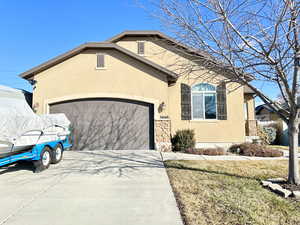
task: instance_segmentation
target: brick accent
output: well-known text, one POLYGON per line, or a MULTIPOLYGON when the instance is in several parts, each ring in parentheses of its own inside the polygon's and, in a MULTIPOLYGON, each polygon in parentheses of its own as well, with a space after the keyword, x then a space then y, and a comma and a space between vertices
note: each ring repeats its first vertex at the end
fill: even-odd
POLYGON ((246 120, 246 136, 257 136, 257 121, 255 120, 246 120))
POLYGON ((165 120, 155 120, 155 141, 156 149, 163 152, 168 152, 172 150, 171 143, 171 121, 167 119, 163 119, 165 120))

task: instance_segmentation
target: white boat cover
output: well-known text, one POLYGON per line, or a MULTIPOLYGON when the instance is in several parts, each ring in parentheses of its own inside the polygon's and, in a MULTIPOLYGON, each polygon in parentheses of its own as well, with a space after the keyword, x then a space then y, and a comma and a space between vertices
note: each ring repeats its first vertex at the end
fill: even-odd
POLYGON ((70 122, 64 114, 56 114, 42 115, 40 116, 34 113, 26 101, 25 97, 22 90, 19 90, 0 85, 0 141, 5 141, 9 142, 14 143, 23 135, 35 131, 44 131, 52 127, 59 126, 64 127, 67 131, 70 124, 70 122))

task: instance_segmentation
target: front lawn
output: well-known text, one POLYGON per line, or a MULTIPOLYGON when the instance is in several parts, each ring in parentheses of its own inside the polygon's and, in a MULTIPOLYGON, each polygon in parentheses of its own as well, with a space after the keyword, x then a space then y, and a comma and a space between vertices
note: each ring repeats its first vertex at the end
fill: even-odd
MULTIPOLYGON (((269 147, 273 149, 284 150, 288 151, 289 150, 289 146, 277 145, 269 145, 269 147)), ((298 149, 299 153, 300 151, 300 146, 298 149)))
POLYGON ((253 161, 202 161, 166 161, 165 163, 172 187, 176 197, 181 213, 186 225, 204 225, 208 224, 237 225, 256 225, 300 224, 300 203, 290 199, 284 199, 269 191, 261 187, 260 180, 269 178, 280 177, 285 177, 287 173, 287 160, 253 161))

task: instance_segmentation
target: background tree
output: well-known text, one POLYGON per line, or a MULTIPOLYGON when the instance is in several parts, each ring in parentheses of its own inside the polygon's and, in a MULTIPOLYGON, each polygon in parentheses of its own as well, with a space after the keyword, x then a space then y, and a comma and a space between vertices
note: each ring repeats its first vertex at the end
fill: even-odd
MULTIPOLYGON (((298 149, 299 117, 300 108, 297 102, 297 94, 299 90, 299 61, 300 57, 299 40, 299 2, 294 0, 161 0, 152 2, 156 7, 152 13, 159 18, 178 41, 191 47, 192 51, 185 51, 185 54, 194 55, 193 59, 196 65, 200 63, 225 71, 232 75, 227 82, 238 82, 242 85, 248 85, 260 99, 278 114, 282 120, 288 124, 289 134, 289 167, 288 182, 294 184, 300 185, 297 153, 298 149), (261 82, 267 84, 275 93, 279 93, 287 106, 283 108, 278 102, 273 100, 263 88, 258 87, 261 82)), ((185 65, 188 71, 194 71, 201 68, 191 68, 191 64, 185 65)))

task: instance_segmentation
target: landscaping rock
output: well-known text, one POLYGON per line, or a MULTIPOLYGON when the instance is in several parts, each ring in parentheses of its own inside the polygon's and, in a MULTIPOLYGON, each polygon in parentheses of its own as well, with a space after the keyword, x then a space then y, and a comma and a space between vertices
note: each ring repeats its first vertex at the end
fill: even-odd
POLYGON ((272 183, 268 185, 269 188, 276 193, 284 197, 285 198, 289 197, 292 193, 292 192, 288 190, 283 188, 278 184, 276 184, 272 183))
POLYGON ((275 191, 278 190, 282 189, 282 187, 278 184, 272 183, 271 182, 268 186, 270 189, 275 191))
POLYGON ((271 183, 272 185, 272 182, 266 181, 261 181, 261 183, 263 187, 268 187, 271 183))
POLYGON ((298 200, 300 200, 300 191, 293 191, 293 197, 294 197, 298 200))

